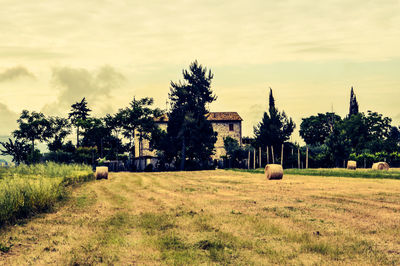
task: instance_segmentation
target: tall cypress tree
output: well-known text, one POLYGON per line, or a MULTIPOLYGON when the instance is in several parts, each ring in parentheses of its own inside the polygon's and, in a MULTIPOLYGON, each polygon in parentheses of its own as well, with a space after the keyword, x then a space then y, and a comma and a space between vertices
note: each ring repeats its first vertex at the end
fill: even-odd
POLYGON ((279 112, 275 105, 275 101, 273 95, 272 90, 270 87, 269 101, 269 105, 268 112, 264 112, 263 118, 261 122, 254 128, 254 132, 256 140, 256 143, 259 147, 274 146, 277 151, 279 146, 283 143, 289 139, 295 127, 295 124, 291 118, 286 115, 284 111, 283 112, 279 112))
POLYGON ((358 114, 359 112, 359 106, 357 101, 356 96, 354 92, 353 87, 351 87, 350 102, 349 113, 349 117, 355 114, 358 114))

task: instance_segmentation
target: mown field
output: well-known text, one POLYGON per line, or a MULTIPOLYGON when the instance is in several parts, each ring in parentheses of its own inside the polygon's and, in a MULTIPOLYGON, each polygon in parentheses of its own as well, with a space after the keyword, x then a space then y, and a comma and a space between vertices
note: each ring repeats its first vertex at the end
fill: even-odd
POLYGON ((155 173, 112 173, 109 180, 101 180, 86 183, 74 189, 71 199, 54 212, 37 216, 23 224, 1 229, 0 242, 3 247, 10 247, 9 251, 0 255, 0 264, 59 264, 63 265, 112 264, 124 265, 135 264, 236 264, 241 265, 298 264, 369 265, 399 265, 400 258, 400 181, 391 179, 342 178, 292 175, 285 175, 282 181, 267 181, 262 174, 219 170, 215 171, 155 173))

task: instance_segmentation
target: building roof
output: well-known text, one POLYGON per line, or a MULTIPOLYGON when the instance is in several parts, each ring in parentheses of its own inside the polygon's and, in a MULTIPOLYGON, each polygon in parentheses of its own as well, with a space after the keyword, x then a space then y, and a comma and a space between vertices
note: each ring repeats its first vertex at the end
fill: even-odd
MULTIPOLYGON (((206 113, 207 120, 212 121, 243 121, 243 120, 239 115, 237 112, 211 112, 207 114, 206 113)), ((161 123, 166 122, 164 123, 168 122, 168 116, 167 114, 163 114, 162 116, 155 118, 155 121, 161 123)))
POLYGON ((207 120, 214 121, 242 121, 242 119, 237 112, 210 112, 210 113, 206 115, 207 119, 207 120))

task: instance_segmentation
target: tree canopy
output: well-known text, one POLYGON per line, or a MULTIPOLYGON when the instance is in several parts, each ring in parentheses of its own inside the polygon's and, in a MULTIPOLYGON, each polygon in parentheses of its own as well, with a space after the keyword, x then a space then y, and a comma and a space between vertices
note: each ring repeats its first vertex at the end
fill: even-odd
POLYGON ((217 138, 210 122, 207 120, 206 115, 209 111, 207 105, 217 99, 211 89, 211 83, 213 76, 211 70, 208 70, 196 61, 190 64, 188 71, 183 69, 183 81, 175 82, 171 82, 169 98, 171 103, 171 109, 168 115, 168 121, 167 132, 165 136, 159 139, 157 146, 159 150, 163 153, 162 156, 166 161, 178 163, 179 162, 181 170, 188 169, 205 168, 214 150, 214 144, 217 138))
POLYGON ((302 118, 302 122, 300 125, 300 129, 299 134, 308 145, 323 145, 326 139, 333 131, 335 123, 341 121, 341 117, 334 113, 330 113, 328 112, 324 114, 319 113, 318 115, 305 118, 302 118))
POLYGON ((48 139, 51 135, 50 124, 43 113, 34 111, 30 112, 27 110, 23 110, 18 120, 17 121, 18 125, 18 129, 13 132, 13 134, 16 139, 20 139, 25 140, 31 142, 31 152, 33 155, 35 148, 35 142, 36 140, 40 141, 44 141, 48 139))

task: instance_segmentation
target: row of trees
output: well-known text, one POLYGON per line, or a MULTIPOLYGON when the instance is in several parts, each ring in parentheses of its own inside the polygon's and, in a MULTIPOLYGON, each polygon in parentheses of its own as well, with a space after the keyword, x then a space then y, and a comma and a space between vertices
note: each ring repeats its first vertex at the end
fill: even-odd
POLYGON ((362 154, 369 158, 374 158, 375 154, 381 159, 388 160, 390 154, 400 151, 400 133, 399 128, 391 125, 392 119, 376 112, 370 111, 366 113, 359 112, 358 103, 352 87, 351 90, 349 114, 343 118, 332 112, 322 113, 302 119, 300 127, 300 135, 309 147, 314 156, 313 160, 316 167, 343 166, 344 161, 358 157, 362 154), (387 154, 388 158, 381 158, 381 154, 387 154))
MULTIPOLYGON (((32 163, 40 161, 41 153, 35 148, 37 142, 46 142, 50 153, 43 159, 67 162, 82 162, 94 164, 96 158, 119 159, 124 152, 137 157, 142 155, 140 145, 143 140, 149 140, 152 147, 158 151, 159 169, 170 167, 181 169, 202 169, 213 167, 210 158, 213 153, 217 135, 206 115, 209 111, 208 106, 217 99, 211 88, 213 76, 211 71, 194 60, 187 70, 182 70, 183 80, 171 83, 169 97, 171 110, 167 113, 168 119, 167 131, 161 131, 156 125, 154 119, 164 114, 161 110, 153 107, 153 98, 132 99, 128 107, 120 109, 114 114, 108 114, 101 118, 92 117, 85 98, 73 104, 67 117, 51 117, 39 112, 31 112, 24 110, 18 120, 18 129, 13 132, 13 138, 1 144, 1 153, 11 155, 16 163, 32 163), (66 139, 72 133, 72 128, 76 128, 76 146, 66 139), (135 146, 139 146, 139 154, 134 155, 135 146)), ((360 113, 358 103, 353 88, 351 88, 349 115, 343 118, 332 112, 314 115, 303 119, 300 126, 300 135, 310 149, 310 165, 317 167, 341 166, 344 160, 363 154, 374 154, 380 152, 391 154, 399 151, 399 143, 400 133, 398 128, 391 126, 391 119, 375 112, 360 113)), ((228 159, 235 161, 237 166, 246 159, 248 149, 262 149, 265 157, 274 155, 274 161, 279 162, 282 144, 284 144, 286 154, 300 147, 297 143, 288 142, 296 126, 292 119, 276 107, 272 89, 270 89, 268 107, 261 120, 254 128, 254 138, 248 140, 249 145, 240 148, 238 141, 228 137, 224 141, 228 159), (266 154, 267 146, 271 154, 266 154)), ((293 164, 295 158, 286 158, 286 163, 293 164)))
POLYGON ((92 164, 99 157, 106 157, 109 159, 118 159, 118 154, 129 151, 134 152, 134 145, 133 140, 135 132, 141 139, 150 138, 149 133, 156 129, 154 118, 162 114, 160 110, 156 108, 152 108, 153 103, 153 99, 149 98, 145 98, 137 100, 134 98, 128 107, 120 109, 117 113, 100 118, 92 117, 87 101, 84 97, 81 101, 73 104, 67 118, 48 116, 40 112, 23 110, 18 120, 18 129, 12 133, 13 139, 9 138, 8 142, 0 142, 2 146, 0 150, 3 155, 12 155, 14 163, 37 163, 42 159, 63 162, 76 162, 92 164), (41 153, 36 147, 36 142, 45 142, 50 152, 43 159, 41 153), (72 141, 66 141, 67 137, 72 133, 72 127, 76 127, 76 145, 72 145, 72 141), (123 139, 129 140, 124 144, 123 139))

